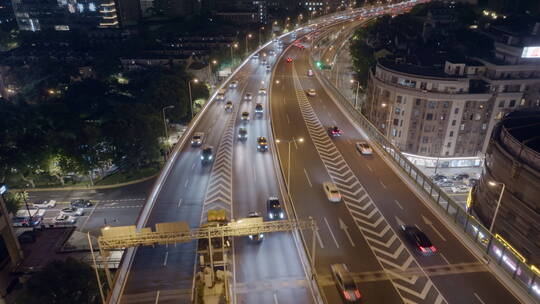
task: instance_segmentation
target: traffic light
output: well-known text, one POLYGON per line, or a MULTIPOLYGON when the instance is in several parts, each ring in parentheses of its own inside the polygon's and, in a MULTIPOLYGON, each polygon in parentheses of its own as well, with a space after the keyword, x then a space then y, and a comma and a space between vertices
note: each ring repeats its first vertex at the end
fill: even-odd
POLYGON ((317 61, 316 64, 317 68, 322 69, 322 62, 321 61, 317 61))

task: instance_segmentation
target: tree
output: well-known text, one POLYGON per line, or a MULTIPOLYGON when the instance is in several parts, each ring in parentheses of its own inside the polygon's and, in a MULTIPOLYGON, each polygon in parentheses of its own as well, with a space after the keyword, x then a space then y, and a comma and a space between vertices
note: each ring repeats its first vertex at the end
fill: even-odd
POLYGON ((49 263, 43 269, 32 276, 26 285, 26 290, 20 302, 32 304, 44 303, 55 304, 69 304, 73 303, 88 304, 99 303, 100 299, 98 287, 95 276, 94 270, 87 264, 70 257, 63 261, 56 260, 49 263))
POLYGON ((14 214, 18 213, 17 212, 24 203, 28 198, 28 194, 25 190, 25 192, 9 192, 5 195, 4 196, 6 207, 9 213, 14 214))

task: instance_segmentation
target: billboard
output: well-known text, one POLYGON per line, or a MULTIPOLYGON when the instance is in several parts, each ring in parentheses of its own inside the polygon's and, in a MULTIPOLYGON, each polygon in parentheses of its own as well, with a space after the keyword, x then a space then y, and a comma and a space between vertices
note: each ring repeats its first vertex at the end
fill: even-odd
POLYGON ((531 47, 524 47, 523 52, 521 56, 523 58, 540 58, 540 46, 533 46, 531 47))

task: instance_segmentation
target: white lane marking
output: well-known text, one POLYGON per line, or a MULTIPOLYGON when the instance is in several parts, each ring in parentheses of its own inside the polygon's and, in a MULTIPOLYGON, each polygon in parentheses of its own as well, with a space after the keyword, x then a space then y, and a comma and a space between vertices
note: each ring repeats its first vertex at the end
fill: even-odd
POLYGON ((318 234, 318 230, 315 231, 315 232, 317 240, 318 240, 319 245, 323 250, 324 246, 321 238, 319 232, 318 234))
POLYGON ((156 297, 155 304, 158 304, 159 301, 160 291, 159 289, 156 294, 156 297))
POLYGON ((180 208, 181 204, 183 200, 184 199, 180 198, 178 204, 177 203, 177 208, 180 208))
POLYGON ((80 231, 84 231, 83 230, 87 223, 90 218, 96 209, 100 202, 97 202, 94 206, 92 210, 81 227, 80 226, 80 231))
POLYGON ((289 123, 290 125, 290 119, 287 113, 286 116, 288 125, 289 123))
POLYGON ((296 150, 297 148, 298 150, 298 146, 295 138, 293 138, 293 142, 296 150))
POLYGON ((285 95, 283 98, 283 104, 286 105, 285 99, 285 95))
POLYGON ((189 181, 189 179, 186 179, 184 187, 187 188, 189 181))
POLYGON ((367 164, 366 165, 367 167, 370 172, 373 172, 372 168, 367 164))
POLYGON ((400 204, 398 200, 394 200, 395 202, 402 211, 404 209, 401 204, 400 204))
POLYGON ((380 180, 380 184, 384 187, 383 188, 387 189, 386 185, 381 181, 380 180))
POLYGON ((253 176, 254 180, 254 182, 256 182, 257 176, 255 167, 256 166, 252 167, 253 176))
POLYGON ((431 229, 435 231, 440 238, 444 241, 446 241, 445 237, 440 233, 438 229, 436 229, 431 221, 426 217, 423 214, 421 215, 422 219, 426 225, 430 226, 431 229))
POLYGON ((354 246, 355 248, 355 243, 354 243, 352 238, 348 230, 348 226, 343 222, 341 218, 339 218, 339 221, 340 229, 342 229, 348 238, 353 248, 354 246))
POLYGON ((196 163, 194 162, 191 167, 191 169, 192 171, 195 167, 196 163))
POLYGON ((276 293, 273 294, 274 302, 276 304, 278 304, 277 295, 276 293))
POLYGON ((333 239, 337 248, 339 248, 339 245, 336 238, 335 237, 329 224, 325 216, 324 219, 324 220, 333 239))
POLYGON ((349 145, 353 145, 351 141, 349 140, 351 139, 348 139, 346 140, 349 145))
POLYGON ((168 258, 168 251, 166 251, 164 258, 164 260, 162 266, 162 267, 166 267, 167 262, 168 258))
POLYGON ((480 303, 485 304, 486 304, 475 291, 473 294, 477 299, 480 303))
POLYGON ((439 254, 444 261, 448 264, 450 264, 450 263, 446 257, 441 253, 439 253, 439 254))
POLYGON ((323 107, 326 111, 326 106, 327 105, 323 104, 323 107))
POLYGON ((305 168, 304 167, 304 172, 307 180, 310 186, 311 187, 312 187, 312 183, 311 182, 308 174, 305 168))

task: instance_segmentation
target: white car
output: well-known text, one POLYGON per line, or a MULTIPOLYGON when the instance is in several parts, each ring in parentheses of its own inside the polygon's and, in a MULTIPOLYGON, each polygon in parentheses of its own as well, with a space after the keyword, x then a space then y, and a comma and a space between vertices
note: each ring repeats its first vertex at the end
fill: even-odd
POLYGON ((77 220, 77 218, 73 216, 70 216, 62 213, 55 217, 54 222, 55 224, 60 225, 64 225, 75 224, 77 220))
POLYGON ((330 202, 334 202, 336 203, 341 201, 341 195, 337 187, 334 183, 330 182, 324 182, 323 185, 323 189, 327 197, 330 202))
POLYGON ((315 89, 310 89, 307 91, 307 95, 310 96, 316 96, 316 92, 315 89))
POLYGON ((371 155, 373 154, 373 150, 372 149, 366 141, 358 141, 360 142, 356 142, 356 149, 363 155, 371 155))
POLYGON ((252 99, 252 94, 249 92, 247 92, 244 96, 244 100, 247 101, 251 101, 252 99))
POLYGON ((469 191, 469 187, 468 187, 464 185, 455 185, 457 186, 452 186, 450 190, 453 193, 465 193, 469 191))
POLYGON ((233 81, 229 84, 229 88, 233 89, 238 87, 238 84, 239 82, 235 80, 233 81))
POLYGON ((204 133, 202 132, 195 132, 192 137, 191 141, 191 145, 194 147, 202 145, 204 138, 204 133))
POLYGON ((39 203, 33 203, 33 206, 37 208, 54 208, 56 205, 56 201, 54 200, 51 200, 47 201, 43 201, 39 203))
POLYGON ((260 88, 259 91, 259 95, 266 95, 266 89, 264 88, 260 88))
POLYGON ((61 213, 70 216, 81 216, 84 214, 84 210, 83 208, 67 207, 62 209, 61 208, 61 213))

